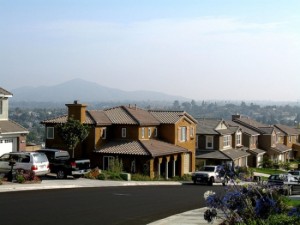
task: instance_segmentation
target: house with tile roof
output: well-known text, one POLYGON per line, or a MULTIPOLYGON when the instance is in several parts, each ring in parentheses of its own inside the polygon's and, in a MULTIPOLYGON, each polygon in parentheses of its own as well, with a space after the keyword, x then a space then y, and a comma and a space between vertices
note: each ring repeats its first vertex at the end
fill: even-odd
POLYGON ((197 119, 197 129, 196 133, 197 137, 196 146, 196 168, 198 169, 205 165, 227 165, 231 167, 240 166, 248 166, 248 156, 250 155, 242 145, 242 135, 240 127, 231 127, 222 119, 212 119, 204 118, 202 119, 197 119))
POLYGON ((86 140, 78 146, 75 152, 75 157, 86 157, 90 158, 93 166, 97 166, 101 169, 108 169, 113 159, 117 158, 121 160, 125 171, 131 173, 140 173, 148 175, 152 178, 162 176, 166 178, 177 176, 182 176, 195 170, 195 149, 196 125, 197 121, 190 115, 183 111, 170 111, 148 110, 142 109, 132 105, 126 106, 120 106, 103 110, 86 110, 87 105, 74 101, 74 104, 65 104, 68 108, 68 115, 42 121, 46 128, 46 141, 45 143, 47 148, 55 148, 66 149, 60 138, 56 133, 55 125, 64 123, 71 117, 90 127, 90 133, 86 140))
POLYGON ((272 160, 275 162, 284 162, 288 161, 293 158, 292 151, 292 149, 290 145, 286 145, 283 141, 280 141, 282 136, 282 134, 278 128, 274 126, 270 125, 263 124, 248 117, 239 115, 233 115, 232 117, 232 121, 249 129, 258 133, 258 137, 257 144, 258 148, 263 150, 266 151, 266 156, 267 156, 272 160))
POLYGON ((13 95, 13 94, 6 90, 0 87, 0 155, 9 152, 24 151, 26 147, 26 135, 29 133, 28 130, 23 127, 17 123, 9 119, 9 100, 13 95))
POLYGON ((226 123, 229 127, 238 129, 239 128, 240 128, 242 135, 242 137, 241 142, 244 149, 250 154, 247 161, 248 162, 248 166, 253 167, 260 167, 263 160, 263 156, 265 155, 266 151, 263 150, 258 148, 258 138, 259 134, 257 131, 250 129, 235 122, 230 120, 226 120, 226 123))

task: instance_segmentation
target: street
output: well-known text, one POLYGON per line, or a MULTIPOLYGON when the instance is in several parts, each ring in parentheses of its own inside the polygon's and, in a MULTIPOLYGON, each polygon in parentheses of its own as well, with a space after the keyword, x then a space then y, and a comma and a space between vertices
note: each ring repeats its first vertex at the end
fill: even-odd
POLYGON ((119 225, 124 224, 137 225, 146 224, 169 216, 190 210, 205 207, 203 193, 207 190, 219 191, 224 187, 218 186, 211 186, 186 184, 177 186, 142 186, 120 187, 106 187, 88 188, 26 191, 0 193, 0 216, 3 224, 10 225, 10 224, 51 225, 62 225, 91 224, 119 225))

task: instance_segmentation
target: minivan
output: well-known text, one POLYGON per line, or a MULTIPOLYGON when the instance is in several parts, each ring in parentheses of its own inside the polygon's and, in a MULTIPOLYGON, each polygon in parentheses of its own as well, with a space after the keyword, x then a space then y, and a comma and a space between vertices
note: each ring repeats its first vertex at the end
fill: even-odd
POLYGON ((6 153, 1 156, 0 159, 0 173, 8 174, 11 170, 11 162, 13 162, 13 170, 20 169, 31 171, 30 170, 37 176, 43 176, 49 173, 50 171, 49 166, 49 162, 47 157, 44 153, 32 152, 9 152, 11 153, 6 153))

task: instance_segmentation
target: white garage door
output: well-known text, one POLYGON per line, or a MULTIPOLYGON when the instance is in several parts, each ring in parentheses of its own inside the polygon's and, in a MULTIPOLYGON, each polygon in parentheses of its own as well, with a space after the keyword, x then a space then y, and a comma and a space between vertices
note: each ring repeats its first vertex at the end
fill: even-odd
POLYGON ((1 155, 8 152, 12 152, 13 150, 13 139, 0 139, 0 155, 1 155))

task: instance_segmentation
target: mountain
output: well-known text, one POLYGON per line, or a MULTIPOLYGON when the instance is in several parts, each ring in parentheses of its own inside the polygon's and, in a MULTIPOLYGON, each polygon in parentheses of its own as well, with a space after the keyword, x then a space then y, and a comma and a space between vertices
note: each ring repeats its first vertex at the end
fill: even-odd
POLYGON ((13 97, 10 101, 20 101, 43 102, 72 102, 75 100, 79 100, 82 102, 89 102, 132 101, 173 101, 177 100, 182 101, 189 101, 189 99, 184 97, 169 95, 164 93, 151 91, 125 91, 117 89, 111 88, 106 87, 93 82, 86 81, 81 79, 75 79, 56 85, 50 86, 28 87, 28 86, 15 89, 11 91, 13 93, 13 97))

